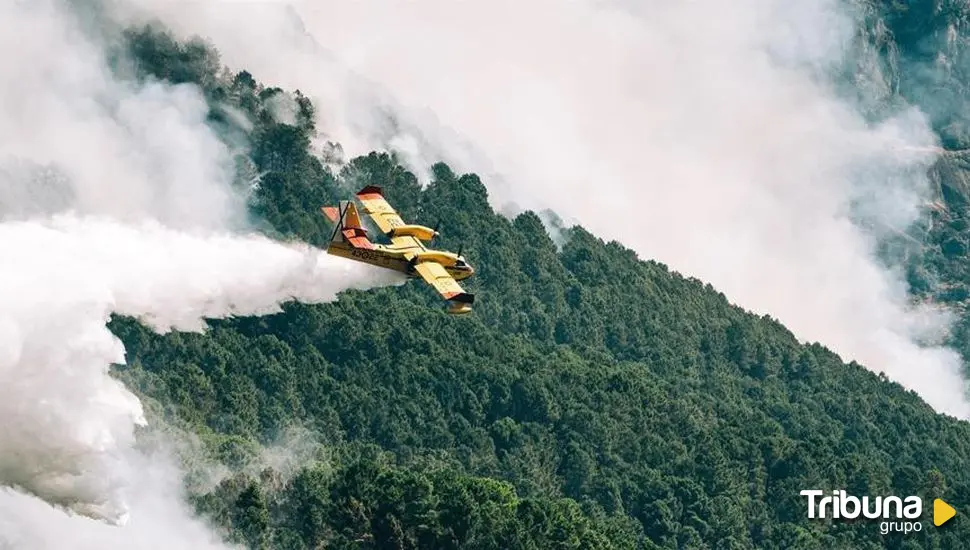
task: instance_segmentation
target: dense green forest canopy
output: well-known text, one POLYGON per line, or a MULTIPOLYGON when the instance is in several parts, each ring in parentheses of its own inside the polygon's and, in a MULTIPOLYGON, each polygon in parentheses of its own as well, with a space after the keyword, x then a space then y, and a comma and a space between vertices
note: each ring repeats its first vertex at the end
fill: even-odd
MULTIPOLYGON (((879 534, 877 523, 808 521, 801 489, 844 489, 853 494, 941 496, 959 509, 970 509, 970 425, 935 413, 914 393, 816 344, 803 346, 779 322, 738 309, 715 289, 577 227, 566 230, 560 247, 552 241, 537 214, 527 211, 510 220, 493 212, 480 178, 437 164, 426 189, 389 154, 375 152, 331 169, 312 149, 314 106, 302 94, 265 86, 248 72, 223 69, 214 48, 198 40, 181 44, 155 26, 126 31, 126 42, 137 77, 199 84, 211 105, 210 123, 228 141, 250 144, 239 164, 239 185, 255 182, 252 216, 276 237, 325 244, 331 228, 317 209, 368 183, 380 185, 406 218, 426 223, 444 219, 442 247, 463 247, 478 269, 466 286, 481 298, 474 314, 457 318, 443 314, 435 293, 422 284, 343 293, 338 302, 320 305, 287 304, 282 314, 210 322, 209 332, 157 335, 131 318, 116 317, 110 325, 127 347, 127 362, 116 373, 148 401, 155 416, 198 433, 214 456, 240 471, 213 491, 192 495, 198 510, 225 529, 226 537, 254 548, 956 548, 970 537, 970 523, 959 516, 944 528, 904 536, 879 534), (294 424, 309 429, 322 444, 318 457, 290 477, 269 469, 253 474, 242 466, 294 424), (287 93, 298 107, 295 125, 278 122, 271 112, 270 98, 287 93), (250 130, 236 125, 226 109, 242 112, 255 124, 250 130)), ((958 300, 966 263, 953 252, 967 243, 966 205, 955 194, 923 239, 927 253, 913 257, 910 277, 925 296, 958 300)), ((922 4, 905 12, 894 4, 882 20, 904 38, 922 4)), ((963 138, 952 120, 941 119, 956 144, 963 138)))

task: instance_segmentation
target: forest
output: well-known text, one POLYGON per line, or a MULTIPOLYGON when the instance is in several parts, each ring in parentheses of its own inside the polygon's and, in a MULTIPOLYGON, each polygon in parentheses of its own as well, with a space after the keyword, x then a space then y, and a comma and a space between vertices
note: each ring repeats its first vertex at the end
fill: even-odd
MULTIPOLYGON (((941 529, 926 521, 921 533, 880 535, 876 522, 808 521, 802 489, 844 490, 857 495, 920 495, 928 518, 933 497, 941 497, 961 511, 970 505, 970 424, 936 413, 911 391, 817 344, 802 344, 778 321, 739 309, 713 287, 573 226, 554 241, 533 211, 509 219, 493 211, 481 179, 436 163, 431 184, 423 188, 392 154, 375 152, 332 168, 313 148, 315 107, 305 95, 259 82, 258 75, 221 66, 217 49, 200 39, 181 43, 159 26, 127 29, 118 68, 141 78, 200 85, 210 104, 210 123, 225 139, 249 144, 238 163, 240 186, 259 178, 251 202, 253 222, 274 238, 325 245, 332 228, 318 210, 368 184, 380 185, 405 218, 430 225, 444 219, 440 247, 463 248, 478 272, 465 286, 479 297, 473 315, 445 316, 435 291, 422 284, 346 292, 333 304, 287 304, 279 315, 211 321, 208 332, 156 334, 132 318, 114 317, 110 326, 126 345, 128 361, 114 373, 146 401, 154 421, 199 435, 209 456, 237 472, 213 489, 192 491, 192 505, 228 539, 254 549, 357 548, 709 548, 713 549, 956 548, 970 537, 970 524, 960 516, 941 529), (293 473, 257 467, 259 453, 294 429, 313 441, 314 454, 293 473), (282 93, 298 107, 295 124, 276 122, 270 100, 282 93), (244 113, 254 126, 241 127, 228 109, 244 113)), ((910 281, 918 295, 959 305, 967 298, 968 203, 959 185, 964 127, 941 114, 936 121, 949 149, 934 173, 943 203, 920 238, 925 250, 910 259, 910 281)), ((916 7, 904 11, 894 3, 876 14, 889 30, 873 39, 901 56, 929 56, 911 35, 945 32, 954 14, 916 7)), ((954 337, 965 356, 970 348, 966 317, 954 337)), ((911 100, 943 102, 914 92, 911 100)), ((902 78, 900 97, 910 92, 902 78)))

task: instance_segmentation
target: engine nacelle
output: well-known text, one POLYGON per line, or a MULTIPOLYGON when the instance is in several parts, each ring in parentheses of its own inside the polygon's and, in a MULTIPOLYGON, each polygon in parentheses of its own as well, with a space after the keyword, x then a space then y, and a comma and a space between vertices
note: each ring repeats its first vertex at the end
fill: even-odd
POLYGON ((452 253, 437 251, 424 251, 416 254, 415 261, 419 263, 426 261, 436 262, 445 266, 451 266, 455 264, 457 260, 457 255, 452 253))
POLYGON ((388 233, 388 237, 407 236, 411 236, 423 241, 429 241, 438 234, 434 229, 419 225, 403 225, 392 228, 388 233))

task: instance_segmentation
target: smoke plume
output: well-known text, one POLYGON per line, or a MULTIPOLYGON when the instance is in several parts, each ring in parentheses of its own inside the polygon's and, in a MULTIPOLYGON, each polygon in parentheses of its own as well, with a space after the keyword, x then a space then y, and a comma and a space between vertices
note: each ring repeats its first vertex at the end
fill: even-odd
POLYGON ((207 106, 196 87, 122 81, 108 69, 100 39, 79 25, 76 8, 57 0, 0 3, 0 45, 9 55, 0 56, 0 283, 0 548, 118 548, 133 549, 222 548, 217 536, 185 508, 179 471, 165 455, 146 455, 135 448, 134 429, 146 421, 139 400, 109 374, 110 364, 124 362, 124 348, 105 326, 111 312, 135 316, 158 329, 202 330, 202 318, 270 313, 286 300, 330 301, 343 289, 399 283, 401 279, 349 262, 340 262, 307 245, 278 243, 257 235, 227 231, 245 219, 243 194, 232 187, 233 168, 229 151, 205 124, 207 106))
POLYGON ((10 267, 0 270, 0 300, 4 305, 0 320, 4 354, 0 362, 0 480, 85 515, 121 521, 128 515, 125 502, 136 470, 130 468, 134 424, 145 424, 139 400, 108 374, 108 365, 124 362, 124 349, 105 326, 112 312, 135 316, 157 329, 201 330, 203 317, 262 314, 278 311, 280 303, 293 298, 310 303, 334 300, 339 289, 394 283, 398 278, 330 257, 305 246, 285 246, 263 238, 189 233, 168 229, 155 222, 133 225, 102 219, 58 216, 50 220, 0 223, 0 252, 10 267))
POLYGON ((860 102, 840 95, 847 55, 861 55, 858 93, 869 106, 890 88, 873 51, 854 42, 856 23, 845 2, 830 0, 803 5, 779 0, 664 2, 659 1, 493 2, 273 2, 235 5, 229 13, 220 2, 173 3, 162 0, 132 0, 127 3, 131 17, 157 17, 180 32, 211 37, 229 65, 248 68, 280 86, 300 89, 317 102, 321 129, 355 155, 371 147, 398 147, 418 169, 439 158, 483 175, 496 207, 551 209, 561 217, 716 286, 742 307, 779 318, 802 340, 818 341, 919 392, 936 409, 965 418, 970 412, 958 354, 938 345, 951 320, 946 312, 911 306, 905 282, 873 256, 876 234, 853 221, 900 231, 915 220, 928 189, 926 171, 935 160, 937 139, 920 111, 904 108, 876 123, 863 117, 860 102))

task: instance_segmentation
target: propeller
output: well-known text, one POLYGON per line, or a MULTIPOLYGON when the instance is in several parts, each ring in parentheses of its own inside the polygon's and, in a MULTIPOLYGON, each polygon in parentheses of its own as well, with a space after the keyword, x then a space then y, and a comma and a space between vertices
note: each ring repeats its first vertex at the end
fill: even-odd
POLYGON ((458 257, 461 258, 461 254, 463 249, 463 244, 464 243, 460 244, 457 254, 458 257))
POLYGON ((440 219, 436 222, 436 223, 434 227, 432 229, 433 233, 431 238, 429 242, 429 244, 433 245, 436 239, 439 235, 440 219))

